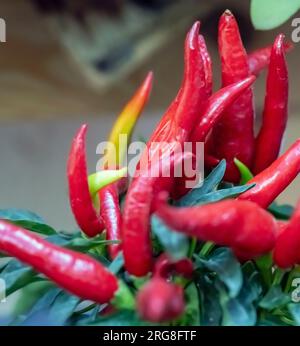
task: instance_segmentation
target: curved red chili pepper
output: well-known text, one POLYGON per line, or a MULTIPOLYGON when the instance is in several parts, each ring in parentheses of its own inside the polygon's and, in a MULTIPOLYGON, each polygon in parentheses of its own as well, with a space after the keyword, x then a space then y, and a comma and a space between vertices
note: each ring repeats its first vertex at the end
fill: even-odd
POLYGON ((253 188, 245 192, 238 197, 239 200, 246 200, 254 202, 264 208, 267 208, 276 198, 296 177, 300 172, 300 139, 298 139, 286 152, 275 161, 271 165, 248 182, 248 184, 256 184, 253 188))
POLYGON ((255 204, 247 201, 227 200, 202 206, 188 207, 178 208, 170 206, 166 203, 166 194, 162 192, 155 201, 155 213, 170 227, 175 230, 197 238, 203 241, 211 241, 219 245, 231 247, 235 251, 239 253, 251 254, 251 258, 259 256, 272 250, 275 244, 275 238, 278 228, 276 221, 269 213, 255 204))
MULTIPOLYGON (((176 145, 184 143, 188 138, 204 101, 205 90, 204 85, 205 76, 199 46, 198 33, 200 24, 196 22, 188 34, 185 43, 185 67, 183 83, 181 88, 177 96, 168 109, 147 144, 147 148, 143 154, 140 162, 145 162, 144 157, 148 163, 153 165, 153 155, 160 150, 164 151, 162 145, 158 143, 155 150, 151 150, 151 155, 148 155, 153 142, 168 142, 176 145)), ((170 189, 173 183, 173 179, 164 179, 152 177, 136 176, 133 180, 126 197, 123 219, 123 232, 122 230, 125 265, 128 272, 137 276, 142 276, 146 274, 150 271, 152 264, 152 256, 149 223, 149 219, 151 212, 151 206, 154 194, 164 188, 170 189)), ((149 164, 142 168, 147 171, 149 168, 149 164)), ((137 169, 141 168, 139 164, 137 169)))
POLYGON ((254 174, 257 174, 266 168, 277 158, 280 151, 282 140, 286 127, 288 116, 288 72, 283 47, 284 37, 281 33, 276 39, 274 43, 271 55, 267 79, 266 93, 262 125, 261 129, 256 140, 256 146, 254 166, 252 170, 254 174))
POLYGON ((65 248, 61 248, 22 228, 2 220, 0 220, 0 250, 31 266, 38 271, 42 273, 66 290, 82 298, 91 300, 102 304, 108 302, 112 299, 118 288, 117 278, 111 273, 101 264, 88 256, 65 248))
MULTIPOLYGON (((119 204, 119 196, 118 189, 116 183, 113 183, 103 188, 99 191, 100 207, 100 214, 104 222, 106 230, 106 240, 121 240, 121 236, 122 218, 121 212, 119 204)), ((109 255, 113 260, 120 251, 121 249, 121 244, 112 244, 108 246, 109 255)))
POLYGON ((190 278, 192 278, 191 277, 193 273, 193 265, 192 261, 188 258, 183 258, 179 260, 173 260, 170 256, 165 253, 161 255, 160 255, 156 261, 154 266, 153 275, 154 277, 158 277, 166 279, 168 279, 170 275, 174 272, 185 277, 190 278))
MULTIPOLYGON (((269 65, 270 58, 271 52, 273 46, 271 44, 270 46, 264 47, 256 50, 248 55, 248 63, 250 71, 250 73, 255 75, 259 75, 261 71, 269 65)), ((292 50, 294 46, 291 42, 286 42, 288 43, 285 43, 283 48, 286 53, 292 50)))
POLYGON ((277 239, 273 255, 274 260, 275 264, 282 268, 287 268, 291 267, 295 264, 300 264, 300 203, 299 203, 292 217, 282 230, 277 239))
POLYGON ((222 116, 223 112, 229 107, 230 107, 235 100, 253 84, 256 78, 253 75, 240 81, 225 87, 221 89, 215 93, 209 98, 204 110, 203 115, 193 131, 191 137, 191 142, 203 142, 211 130, 217 122, 222 116))
POLYGON ((67 172, 69 187, 69 195, 71 207, 72 210, 78 225, 84 233, 91 237, 95 236, 103 231, 104 225, 102 218, 96 213, 89 190, 87 175, 86 156, 85 141, 87 130, 87 125, 82 125, 73 140, 67 166, 67 172))
POLYGON ((179 317, 183 312, 185 307, 184 296, 184 291, 182 287, 173 283, 167 282, 163 279, 159 278, 153 278, 141 289, 137 296, 137 308, 139 315, 144 319, 156 323, 172 320, 179 317))
MULTIPOLYGON (((232 182, 239 182, 240 174, 233 161, 236 157, 250 168, 252 165, 254 150, 254 133, 253 129, 254 125, 253 94, 251 88, 248 88, 224 114, 213 130, 212 134, 214 146, 211 154, 221 159, 225 158, 227 163, 227 168, 225 176, 225 180, 232 182)), ((222 77, 222 85, 227 86, 250 76, 248 64, 248 58, 241 39, 237 23, 231 12, 227 10, 220 18, 219 27, 219 52, 221 57, 222 77)))

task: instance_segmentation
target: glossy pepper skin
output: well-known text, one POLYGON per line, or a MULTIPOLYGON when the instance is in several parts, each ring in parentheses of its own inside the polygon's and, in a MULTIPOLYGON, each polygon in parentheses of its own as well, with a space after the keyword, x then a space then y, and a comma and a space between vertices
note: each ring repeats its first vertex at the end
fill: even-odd
POLYGON ((253 173, 257 174, 266 168, 278 157, 280 150, 283 137, 286 127, 288 115, 288 73, 284 51, 284 35, 280 34, 276 39, 272 49, 269 66, 267 81, 265 101, 263 116, 262 126, 256 140, 255 160, 254 163, 253 173))
MULTIPOLYGON (((198 114, 198 110, 202 108, 205 91, 203 82, 205 78, 203 63, 200 54, 198 34, 200 24, 196 22, 188 34, 185 43, 185 66, 183 83, 177 96, 168 109, 147 144, 147 149, 142 155, 141 162, 146 162, 145 166, 138 165, 138 170, 146 172, 149 168, 147 162, 153 164, 153 156, 160 150, 164 153, 162 142, 176 143, 174 145, 182 144, 188 139, 198 114), (157 142, 156 149, 151 151, 148 156, 152 142, 157 142)), ((173 178, 166 179, 146 177, 142 174, 136 174, 130 186, 126 197, 124 210, 122 231, 123 243, 123 250, 126 268, 129 273, 138 276, 144 276, 151 270, 152 264, 152 254, 149 223, 152 208, 151 207, 154 194, 164 188, 171 189, 173 178)))
MULTIPOLYGON (((252 166, 254 151, 254 133, 253 131, 254 123, 253 96, 252 89, 247 89, 224 114, 220 120, 216 125, 212 133, 213 147, 213 155, 220 159, 226 158, 227 168, 225 176, 225 180, 236 183, 240 180, 240 175, 233 161, 236 157, 250 168, 252 166)), ((220 18, 219 27, 219 36, 218 40, 219 48, 219 53, 221 58, 222 84, 223 87, 239 81, 250 76, 247 53, 246 52, 241 39, 237 23, 231 12, 227 10, 220 18)))
MULTIPOLYGON (((269 65, 271 53, 273 47, 271 44, 270 46, 264 47, 256 50, 248 55, 248 62, 250 73, 255 75, 259 75, 261 71, 267 67, 269 65)), ((285 43, 284 42, 283 48, 285 52, 288 52, 293 49, 293 44, 289 42, 285 43)))
POLYGON ((73 140, 67 166, 67 172, 69 187, 69 195, 71 207, 72 210, 78 225, 88 236, 92 237, 102 232, 105 226, 101 217, 99 216, 94 208, 90 194, 87 175, 86 154, 85 142, 87 130, 87 125, 82 125, 73 140))
MULTIPOLYGON (((123 163, 126 153, 127 147, 122 146, 120 142, 120 135, 127 135, 127 143, 129 143, 132 133, 139 117, 148 101, 151 92, 153 80, 153 73, 149 72, 141 85, 129 102, 128 102, 115 123, 109 137, 109 142, 114 145, 115 151, 114 149, 111 153, 108 146, 106 155, 107 159, 107 165, 111 162, 116 162, 117 167, 123 163)), ((100 213, 104 223, 108 240, 116 240, 121 242, 122 236, 121 237, 122 218, 119 200, 119 195, 125 191, 127 187, 127 178, 120 180, 117 182, 104 187, 99 191, 100 213)), ((108 245, 108 250, 109 254, 112 259, 121 251, 121 243, 108 245)))
POLYGON ((137 308, 139 315, 144 319, 156 323, 158 323, 172 320, 179 317, 183 312, 185 307, 184 296, 184 291, 182 287, 178 285, 168 282, 164 279, 160 278, 152 278, 140 291, 137 296, 137 308))
POLYGON ((256 184, 253 188, 240 195, 237 199, 240 200, 246 200, 254 202, 263 208, 267 208, 276 198, 296 177, 300 172, 300 139, 298 139, 285 153, 276 160, 267 168, 250 180, 247 184, 256 184))
POLYGON ((2 220, 0 220, 0 250, 31 266, 36 270, 42 273, 57 284, 68 291, 84 299, 88 299, 96 302, 102 304, 110 301, 113 297, 118 288, 118 283, 116 277, 111 273, 100 263, 86 255, 62 248, 48 242, 28 231, 22 228, 2 220))
POLYGON ((290 220, 281 231, 277 239, 275 247, 273 254, 274 263, 281 268, 288 268, 300 263, 300 204, 299 202, 292 217, 290 220))
MULTIPOLYGON (((120 208, 119 203, 119 195, 116 182, 105 187, 99 191, 100 205, 100 214, 105 225, 106 231, 106 240, 116 240, 121 242, 121 237, 122 217, 120 208)), ((117 244, 110 244, 108 247, 110 258, 114 259, 121 250, 121 243, 117 244)))
POLYGON ((204 37, 200 34, 198 40, 199 38, 199 46, 201 58, 203 62, 203 66, 205 75, 205 86, 206 96, 207 100, 212 94, 213 88, 213 79, 212 66, 212 62, 211 57, 208 51, 204 37))
POLYGON ((166 203, 166 194, 161 192, 155 203, 155 212, 167 225, 173 229, 204 241, 212 241, 218 245, 231 247, 238 255, 244 254, 244 259, 250 259, 266 253, 272 250, 275 244, 275 238, 278 230, 278 226, 273 216, 254 203, 246 201, 227 200, 202 206, 188 207, 178 208, 170 206, 166 203))
POLYGON ((206 139, 208 134, 221 117, 224 111, 233 104, 236 99, 242 94, 253 84, 255 80, 255 76, 251 76, 238 82, 232 84, 221 89, 212 95, 208 100, 203 112, 203 115, 193 131, 191 137, 191 142, 202 142, 206 139))
MULTIPOLYGON (((250 77, 228 86, 221 89, 212 95, 208 100, 203 108, 203 113, 198 124, 195 126, 190 139, 193 144, 200 142, 205 142, 210 132, 221 117, 226 109, 231 106, 238 97, 255 82, 255 76, 250 76, 250 77)), ((184 195, 189 191, 185 184, 188 179, 185 177, 181 177, 175 185, 177 187, 172 192, 172 196, 174 199, 178 199, 184 195)), ((204 161, 205 167, 213 167, 218 164, 219 160, 207 154, 207 144, 206 142, 205 147, 204 161)), ((195 180, 195 176, 191 179, 195 180)), ((194 169, 196 169, 196 162, 195 165, 194 169)))

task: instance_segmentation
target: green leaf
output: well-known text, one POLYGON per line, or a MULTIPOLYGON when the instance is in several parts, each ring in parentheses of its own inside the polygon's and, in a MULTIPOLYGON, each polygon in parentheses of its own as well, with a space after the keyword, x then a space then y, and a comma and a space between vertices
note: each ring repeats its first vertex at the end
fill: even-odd
MULTIPOLYGON (((155 325, 148 322, 142 321, 137 315, 135 311, 129 310, 123 310, 116 313, 107 316, 100 317, 95 321, 87 325, 94 326, 115 326, 113 327, 122 326, 148 326, 155 325)), ((81 325, 80 322, 79 325, 81 325)))
POLYGON ((232 252, 229 248, 217 248, 209 257, 209 259, 203 259, 196 255, 196 265, 200 265, 200 267, 204 267, 209 270, 215 272, 220 280, 225 284, 228 290, 230 297, 235 297, 239 292, 242 286, 243 280, 241 268, 239 263, 236 259, 232 252))
POLYGON ((203 184, 199 187, 193 188, 189 193, 184 196, 178 201, 177 200, 175 204, 179 206, 186 206, 195 205, 195 201, 196 201, 202 196, 214 190, 218 185, 221 181, 224 176, 226 168, 226 161, 222 160, 218 165, 204 180, 203 184))
POLYGON ((121 270, 124 265, 124 258, 122 253, 119 253, 110 264, 108 268, 112 273, 116 274, 121 270))
POLYGON ((81 299, 64 291, 61 291, 50 306, 48 316, 50 321, 51 321, 56 325, 64 325, 71 316, 75 310, 81 299))
POLYGON ((269 207, 268 209, 270 213, 272 213, 277 219, 284 220, 289 220, 291 217, 294 211, 294 207, 291 206, 286 204, 282 205, 279 205, 275 202, 273 202, 269 207))
POLYGON ((298 303, 292 303, 288 305, 288 309, 291 315, 297 326, 300 326, 300 304, 298 303))
POLYGON ((191 283, 192 284, 189 284, 185 291, 186 301, 186 306, 184 315, 180 318, 179 325, 184 326, 199 326, 200 324, 200 306, 198 290, 195 284, 191 283))
POLYGON ((32 212, 27 210, 11 208, 12 209, 4 209, 0 210, 0 219, 11 221, 15 224, 25 228, 31 231, 42 234, 47 235, 55 234, 57 232, 53 228, 45 224, 45 221, 41 217, 36 214, 32 212))
POLYGON ((223 189, 212 192, 195 198, 190 206, 201 205, 205 204, 212 203, 226 199, 230 198, 234 198, 238 196, 238 195, 247 191, 255 186, 255 184, 250 184, 248 185, 238 186, 226 189, 223 189))
POLYGON ((30 268, 24 265, 20 262, 14 259, 12 259, 5 267, 3 271, 2 271, 0 275, 0 279, 4 280, 6 287, 6 294, 7 296, 13 293, 19 289, 33 282, 35 282, 37 273, 30 268))
POLYGON ((279 285, 273 285, 275 286, 271 286, 269 290, 265 296, 260 300, 259 305, 262 308, 270 311, 279 308, 288 304, 291 300, 289 295, 284 293, 279 285))
POLYGON ((180 259, 187 256, 189 249, 189 240, 184 234, 173 231, 167 226, 165 224, 160 218, 155 215, 151 216, 151 223, 152 231, 157 237, 159 241, 170 255, 172 257, 175 259, 180 259))
POLYGON ((255 28, 261 30, 268 30, 273 29, 281 25, 300 9, 300 0, 252 0, 250 10, 252 22, 255 28))
POLYGON ((201 301, 200 305, 201 325, 206 326, 219 326, 221 322, 222 316, 222 310, 221 306, 219 302, 219 294, 213 283, 207 275, 204 275, 199 278, 197 283, 197 287, 200 295, 201 301))
POLYGON ((244 185, 248 183, 253 177, 253 175, 249 168, 242 162, 236 158, 235 157, 234 162, 235 164, 239 170, 241 176, 240 181, 240 185, 244 185))

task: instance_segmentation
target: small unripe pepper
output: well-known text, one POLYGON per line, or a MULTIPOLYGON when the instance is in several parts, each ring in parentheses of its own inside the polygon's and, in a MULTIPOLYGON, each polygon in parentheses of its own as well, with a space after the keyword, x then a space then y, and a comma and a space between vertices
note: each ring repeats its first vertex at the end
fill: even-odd
POLYGON ((114 296, 118 288, 117 278, 111 273, 101 264, 89 256, 67 249, 58 246, 50 243, 38 236, 22 228, 8 222, 0 220, 0 250, 31 266, 36 270, 43 274, 60 286, 70 292, 82 298, 94 301, 101 304, 109 302, 114 296))
POLYGON ((164 279, 155 277, 145 284, 139 292, 137 296, 137 309, 140 316, 144 319, 152 322, 157 323, 168 321, 178 318, 183 312, 185 308, 184 295, 184 291, 182 287, 178 285, 168 282, 164 279))
POLYGON ((278 230, 278 226, 273 216, 266 211, 255 204, 247 201, 227 200, 201 206, 176 208, 168 205, 166 202, 167 194, 161 193, 155 201, 155 206, 156 214, 170 227, 175 230, 197 238, 203 241, 211 241, 219 245, 230 247, 240 255, 245 253, 245 257, 250 256, 248 259, 262 255, 272 250, 275 244, 275 238, 278 230))
POLYGON ((291 267, 296 264, 300 264, 300 203, 299 203, 292 217, 289 222, 285 224, 280 233, 277 239, 273 255, 274 260, 275 264, 282 268, 287 268, 291 267))

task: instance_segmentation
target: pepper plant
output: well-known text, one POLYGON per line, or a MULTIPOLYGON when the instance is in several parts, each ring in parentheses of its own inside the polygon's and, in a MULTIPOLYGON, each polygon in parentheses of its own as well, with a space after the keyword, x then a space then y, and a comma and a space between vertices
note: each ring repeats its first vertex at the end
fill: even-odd
POLYGON ((212 62, 203 36, 199 35, 200 23, 196 22, 186 36, 184 51, 184 77, 180 90, 153 132, 137 166, 137 173, 130 182, 122 160, 127 150, 118 139, 120 134, 130 136, 150 94, 153 76, 150 72, 144 81, 118 118, 108 140, 117 150, 118 161, 112 165, 110 160, 115 154, 110 145, 106 146, 105 163, 97 173, 88 175, 85 150, 86 124, 79 129, 73 140, 67 166, 70 203, 79 230, 72 233, 55 230, 36 214, 27 211, 9 209, 0 211, 0 251, 3 258, 0 269, 0 277, 5 284, 7 297, 17 292, 23 304, 17 304, 17 311, 2 323, 16 325, 160 325, 183 326, 214 325, 300 325, 299 291, 295 285, 300 274, 300 204, 295 208, 277 204, 275 199, 300 173, 300 138, 280 157, 280 148, 287 121, 288 91, 288 72, 284 55, 292 48, 280 34, 272 45, 247 54, 242 42, 235 18, 229 10, 220 17, 219 34, 219 50, 221 58, 222 88, 213 93, 212 84, 212 62), (147 175, 152 165, 181 164, 187 157, 194 158, 194 146, 191 152, 172 155, 166 151, 167 145, 175 149, 187 142, 205 142, 205 179, 201 185, 187 188, 187 177, 147 175), (258 135, 254 135, 253 83, 264 68, 268 69, 262 125, 258 135), (147 156, 153 143, 157 144, 151 155, 147 156))

